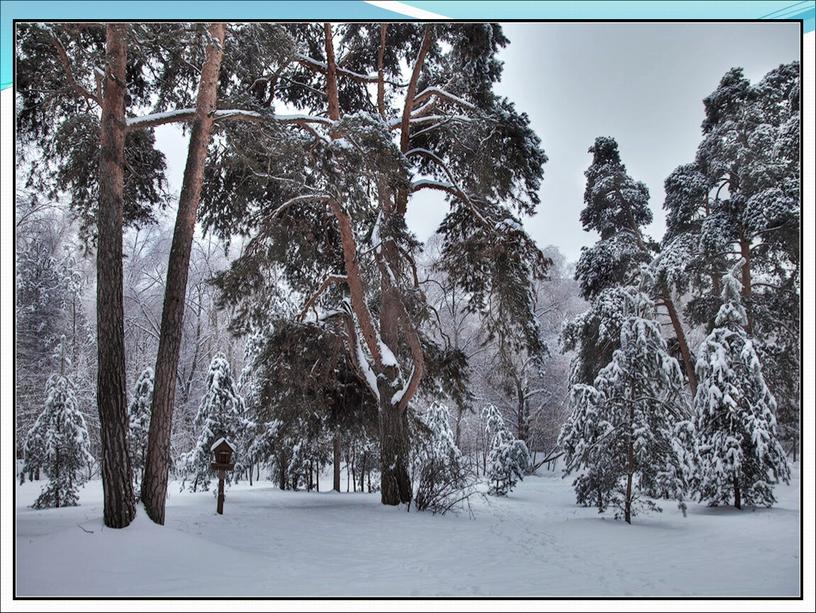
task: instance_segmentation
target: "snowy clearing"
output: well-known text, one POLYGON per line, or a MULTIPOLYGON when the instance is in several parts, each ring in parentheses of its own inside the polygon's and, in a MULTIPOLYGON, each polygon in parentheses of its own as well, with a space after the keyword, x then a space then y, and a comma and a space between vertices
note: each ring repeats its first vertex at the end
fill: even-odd
POLYGON ((216 515, 213 493, 179 493, 178 483, 171 483, 165 528, 151 524, 141 509, 132 527, 119 531, 102 527, 101 482, 93 481, 80 491, 80 507, 40 510, 29 509, 43 482, 17 485, 17 596, 34 596, 650 596, 798 596, 800 563, 799 465, 795 465, 792 485, 777 488, 778 505, 771 509, 709 508, 692 503, 685 519, 670 501, 661 514, 637 516, 632 526, 575 505, 570 481, 553 472, 525 479, 507 499, 474 499, 472 519, 468 514, 437 516, 381 506, 378 494, 282 492, 266 481, 252 487, 244 482, 228 490, 224 516, 216 515))

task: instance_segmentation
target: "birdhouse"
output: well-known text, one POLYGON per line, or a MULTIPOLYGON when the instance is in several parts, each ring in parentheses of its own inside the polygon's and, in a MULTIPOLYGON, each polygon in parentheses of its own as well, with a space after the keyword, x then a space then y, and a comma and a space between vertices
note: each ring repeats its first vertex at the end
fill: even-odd
POLYGON ((235 450, 235 446, 222 436, 212 444, 211 449, 214 460, 211 466, 214 470, 231 470, 234 468, 233 457, 235 450))

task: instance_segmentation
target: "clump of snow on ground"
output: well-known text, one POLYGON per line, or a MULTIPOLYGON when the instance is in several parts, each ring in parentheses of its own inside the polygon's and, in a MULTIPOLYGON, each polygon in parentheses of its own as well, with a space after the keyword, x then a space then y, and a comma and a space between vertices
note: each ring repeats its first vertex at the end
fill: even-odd
POLYGON ((570 481, 553 472, 526 478, 506 499, 482 498, 473 501, 473 514, 438 516, 379 505, 379 494, 283 492, 264 481, 251 487, 246 482, 228 489, 224 516, 215 514, 216 501, 211 492, 179 493, 178 484, 171 484, 166 527, 155 526, 141 511, 129 529, 116 530, 103 527, 101 483, 93 480, 80 491, 80 507, 40 510, 29 509, 43 482, 17 485, 17 595, 126 596, 618 596, 796 596, 799 592, 799 465, 790 486, 777 487, 778 505, 771 509, 709 508, 691 503, 686 519, 668 502, 664 513, 636 516, 633 526, 575 505, 570 481))

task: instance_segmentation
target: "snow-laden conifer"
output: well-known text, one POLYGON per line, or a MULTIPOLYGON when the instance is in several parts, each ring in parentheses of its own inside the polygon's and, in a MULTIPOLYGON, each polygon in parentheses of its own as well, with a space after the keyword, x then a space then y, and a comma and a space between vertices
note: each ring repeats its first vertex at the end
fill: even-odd
POLYGON ((760 362, 753 342, 746 333, 747 316, 741 301, 741 286, 737 276, 743 263, 739 261, 731 272, 722 278, 722 304, 715 320, 715 327, 698 349, 697 371, 700 382, 694 402, 695 414, 697 476, 695 486, 700 498, 714 505, 727 504, 733 499, 735 508, 744 504, 770 506, 774 503, 773 486, 780 481, 789 482, 790 469, 776 433, 776 401, 765 383, 760 362))
POLYGON ((488 455, 486 476, 488 480, 488 494, 499 496, 505 496, 522 480, 530 464, 529 452, 525 443, 515 437, 507 426, 499 410, 493 405, 487 405, 482 412, 482 418, 485 423, 486 433, 490 442, 488 455))
POLYGON ((459 501, 467 497, 466 471, 464 469, 462 455, 455 442, 455 437, 450 425, 450 413, 448 407, 439 402, 434 402, 421 417, 423 432, 416 446, 413 459, 415 478, 417 485, 414 501, 416 508, 420 510, 430 509, 435 512, 445 512, 459 501))
POLYGON ((684 381, 678 362, 670 356, 654 315, 654 304, 642 290, 651 283, 647 270, 642 268, 641 289, 627 288, 627 314, 620 328, 620 347, 613 354, 611 362, 600 371, 592 385, 574 384, 571 391, 572 414, 562 429, 559 442, 565 452, 568 473, 578 472, 574 485, 578 503, 597 506, 601 512, 611 506, 619 510, 628 523, 639 507, 660 510, 648 497, 669 497, 677 500, 683 511, 687 469, 687 458, 680 438, 687 421, 687 406, 683 393, 684 381))
POLYGON ((93 459, 89 450, 89 437, 85 422, 76 400, 72 383, 64 374, 67 357, 65 353, 65 338, 63 337, 56 354, 60 364, 60 373, 51 375, 46 386, 46 396, 44 409, 27 437, 26 449, 28 465, 42 467, 48 476, 48 481, 33 505, 35 509, 78 505, 78 488, 84 482, 83 469, 93 459))
POLYGON ((154 381, 153 368, 146 368, 140 375, 135 385, 133 396, 128 409, 129 419, 129 430, 128 441, 134 478, 137 482, 141 481, 146 460, 148 436, 154 381))
MULTIPOLYGON (((187 471, 186 481, 190 482, 189 487, 194 492, 198 487, 207 490, 212 476, 210 465, 212 461, 211 445, 220 437, 235 440, 236 434, 242 431, 242 423, 245 418, 245 403, 239 392, 228 361, 222 353, 218 353, 212 359, 207 376, 206 391, 202 399, 194 422, 198 435, 195 446, 184 457, 184 464, 187 471)), ((226 479, 230 480, 231 472, 226 479)))

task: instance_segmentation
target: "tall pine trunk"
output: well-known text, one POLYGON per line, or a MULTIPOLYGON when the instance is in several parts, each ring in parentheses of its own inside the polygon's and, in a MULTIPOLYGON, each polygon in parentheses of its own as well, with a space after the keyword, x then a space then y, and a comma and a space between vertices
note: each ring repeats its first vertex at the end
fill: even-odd
POLYGON ((751 269, 751 259, 750 244, 748 239, 741 237, 739 243, 741 256, 743 260, 743 264, 741 268, 742 298, 747 316, 747 323, 746 330, 749 336, 753 336, 752 290, 751 269))
POLYGON ((635 461, 633 445, 633 434, 632 430, 634 426, 634 406, 630 398, 629 405, 629 422, 628 426, 629 434, 627 438, 626 448, 627 452, 627 482, 625 496, 625 501, 624 518, 627 524, 631 524, 631 513, 633 490, 633 477, 635 469, 635 461))
POLYGON ((126 402, 124 336, 122 244, 124 195, 126 64, 127 60, 126 25, 109 23, 106 28, 106 63, 100 131, 99 204, 97 223, 97 343, 98 353, 97 398, 100 426, 101 468, 104 502, 104 524, 114 529, 129 526, 135 514, 135 503, 132 482, 132 470, 127 441, 129 423, 126 402))
POLYGON ((668 312, 678 343, 681 355, 683 359, 685 372, 687 377, 692 398, 696 395, 697 381, 695 370, 685 333, 674 303, 668 291, 664 288, 662 299, 668 312))
POLYGON ((341 472, 340 468, 341 464, 341 440, 339 432, 336 430, 334 435, 333 444, 333 490, 339 492, 340 492, 341 482, 341 472))
POLYGON ((196 113, 193 120, 187 159, 169 260, 158 351, 155 370, 155 385, 148 440, 148 454, 144 480, 142 486, 142 498, 147 513, 154 522, 163 524, 165 519, 165 506, 170 459, 170 440, 177 371, 182 334, 183 320, 191 249, 204 174, 204 167, 213 124, 213 116, 216 108, 219 72, 223 54, 225 26, 222 22, 208 25, 209 41, 201 74, 196 103, 196 113))
POLYGON ((405 411, 398 411, 396 407, 391 405, 389 399, 382 399, 379 417, 381 448, 381 503, 388 505, 397 505, 401 503, 411 503, 412 491, 408 470, 408 454, 407 417, 405 411))

